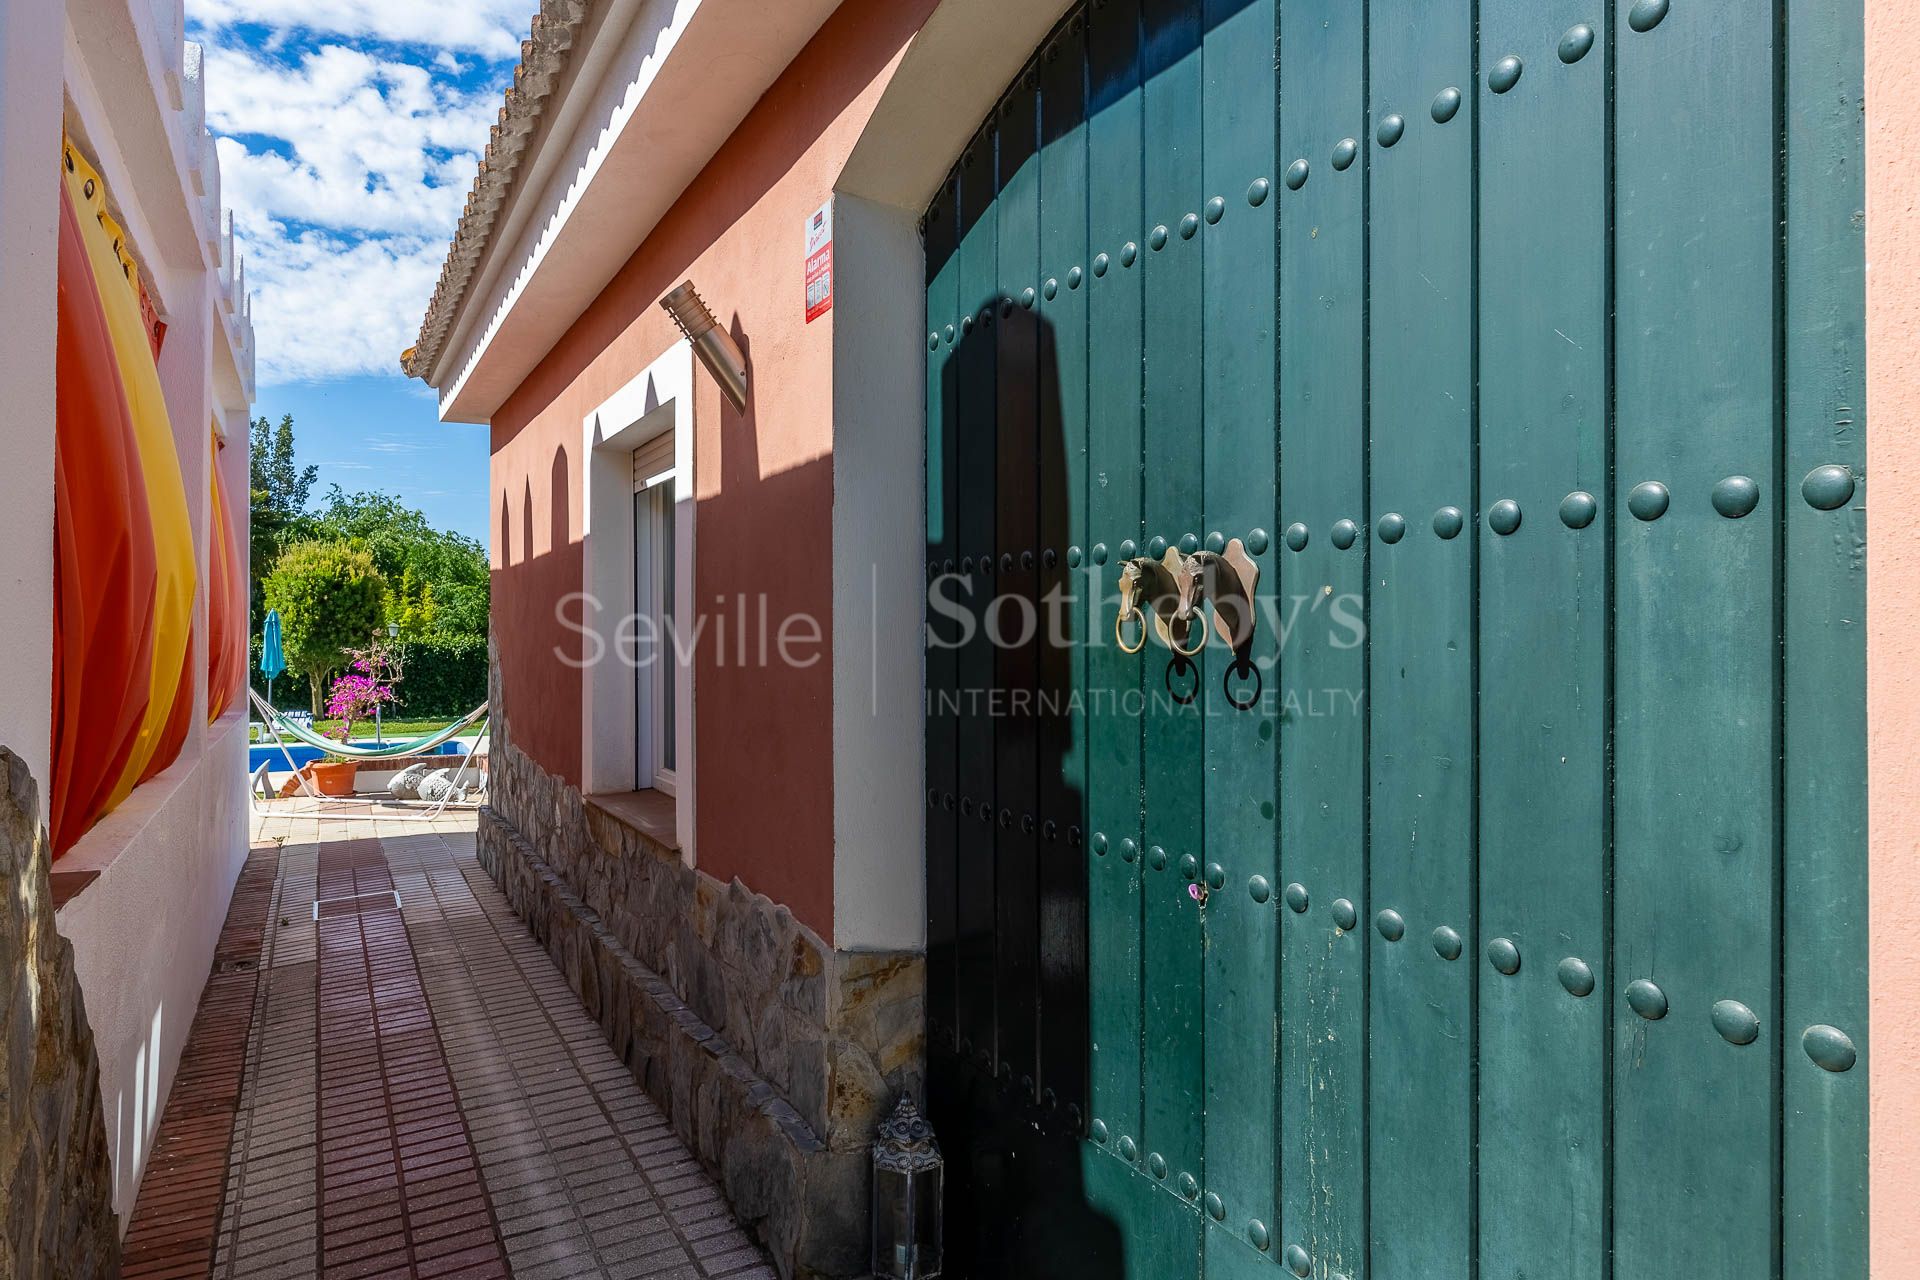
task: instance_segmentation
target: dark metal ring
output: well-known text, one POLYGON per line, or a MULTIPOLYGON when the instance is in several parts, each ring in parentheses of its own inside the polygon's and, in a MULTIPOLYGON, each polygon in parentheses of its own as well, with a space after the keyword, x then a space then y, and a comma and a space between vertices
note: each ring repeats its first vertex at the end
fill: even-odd
POLYGON ((1168 662, 1165 672, 1164 681, 1168 694, 1181 706, 1191 705, 1198 696, 1201 681, 1198 668, 1188 657, 1176 653, 1175 657, 1168 662), (1183 696, 1174 689, 1172 682, 1175 670, 1191 670, 1194 674, 1193 689, 1183 696))
POLYGON ((1223 693, 1230 706, 1239 711, 1252 710, 1263 697, 1264 679, 1258 667, 1248 659, 1242 658, 1230 665, 1223 674, 1223 693), (1252 679, 1252 696, 1244 702, 1234 696, 1232 685, 1236 672, 1244 679, 1252 679))

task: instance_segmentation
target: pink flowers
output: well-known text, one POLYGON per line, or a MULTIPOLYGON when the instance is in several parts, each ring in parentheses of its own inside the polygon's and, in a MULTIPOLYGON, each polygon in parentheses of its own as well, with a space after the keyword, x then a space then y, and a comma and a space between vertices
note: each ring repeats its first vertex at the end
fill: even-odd
POLYGON ((332 685, 326 707, 327 716, 340 722, 328 735, 341 743, 349 740, 354 723, 373 717, 379 709, 396 701, 395 684, 401 676, 397 660, 379 647, 353 652, 348 672, 337 678, 332 685))

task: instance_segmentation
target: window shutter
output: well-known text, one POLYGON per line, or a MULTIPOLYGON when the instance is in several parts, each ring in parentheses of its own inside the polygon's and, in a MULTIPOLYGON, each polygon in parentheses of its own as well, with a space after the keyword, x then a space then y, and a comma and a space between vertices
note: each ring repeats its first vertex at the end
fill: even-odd
POLYGON ((651 482, 656 482, 674 468, 674 433, 667 431, 645 442, 632 452, 632 484, 634 493, 643 492, 651 482))

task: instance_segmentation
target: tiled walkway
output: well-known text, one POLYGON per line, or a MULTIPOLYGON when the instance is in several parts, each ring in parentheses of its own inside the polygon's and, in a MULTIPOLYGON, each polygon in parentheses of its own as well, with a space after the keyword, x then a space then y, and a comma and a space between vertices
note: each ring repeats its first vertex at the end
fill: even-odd
POLYGON ((602 1276, 689 1280, 772 1280, 772 1267, 730 1216, 714 1185, 600 1036, 555 968, 474 861, 472 816, 435 823, 272 821, 259 825, 127 1235, 127 1277, 520 1277, 531 1280, 602 1276))

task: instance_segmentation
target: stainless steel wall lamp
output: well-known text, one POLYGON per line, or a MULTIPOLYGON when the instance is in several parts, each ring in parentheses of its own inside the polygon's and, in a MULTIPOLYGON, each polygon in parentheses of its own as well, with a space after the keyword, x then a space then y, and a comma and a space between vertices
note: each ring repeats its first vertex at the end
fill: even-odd
POLYGON ((719 327, 711 311, 698 294, 691 281, 687 280, 663 297, 661 303, 693 347, 702 363, 714 377, 736 409, 742 412, 746 409, 748 389, 748 370, 744 355, 730 334, 719 327))

